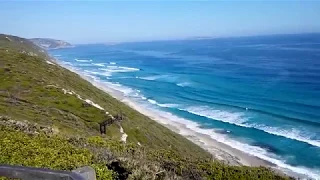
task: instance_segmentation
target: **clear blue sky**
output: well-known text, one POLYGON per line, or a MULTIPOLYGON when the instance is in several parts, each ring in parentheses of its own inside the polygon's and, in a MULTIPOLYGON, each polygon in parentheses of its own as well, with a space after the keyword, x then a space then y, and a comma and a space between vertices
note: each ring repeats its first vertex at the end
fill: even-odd
POLYGON ((132 41, 167 39, 173 39, 200 36, 211 36, 215 37, 256 35, 265 34, 300 33, 307 32, 320 32, 320 1, 303 1, 271 1, 267 2, 249 1, 201 1, 187 2, 180 1, 172 2, 166 1, 136 2, 132 1, 122 2, 104 2, 100 1, 94 2, 77 2, 47 1, 43 2, 37 1, 24 2, 20 1, 0 1, 0 33, 4 33, 27 37, 47 37, 66 40, 73 43, 92 43, 99 42, 132 41))

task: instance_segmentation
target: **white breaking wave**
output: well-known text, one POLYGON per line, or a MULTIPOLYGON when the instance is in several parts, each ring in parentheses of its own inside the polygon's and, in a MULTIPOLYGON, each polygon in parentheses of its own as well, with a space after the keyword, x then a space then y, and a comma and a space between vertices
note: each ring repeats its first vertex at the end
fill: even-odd
POLYGON ((154 100, 150 99, 147 100, 152 104, 156 105, 158 103, 154 100))
POLYGON ((72 63, 64 61, 62 63, 65 65, 72 65, 72 63))
POLYGON ((148 76, 140 77, 138 76, 135 78, 139 79, 151 81, 156 81, 156 80, 165 82, 176 83, 179 78, 180 77, 174 76, 176 75, 163 74, 165 75, 160 75, 148 76))
POLYGON ((156 76, 152 76, 140 77, 135 77, 138 79, 147 80, 151 81, 156 80, 162 78, 169 77, 166 75, 154 75, 156 76))
POLYGON ((141 69, 128 67, 118 66, 107 66, 107 68, 101 68, 99 69, 107 72, 116 73, 132 72, 138 71, 141 69))
MULTIPOLYGON (((198 123, 176 116, 170 113, 152 109, 155 113, 159 114, 163 117, 171 122, 162 121, 161 123, 165 124, 169 124, 176 127, 176 124, 183 124, 191 131, 187 131, 178 126, 179 132, 177 132, 186 137, 191 137, 194 135, 198 135, 191 133, 194 132, 210 136, 213 139, 219 142, 251 155, 267 161, 277 165, 280 169, 285 170, 289 170, 296 173, 305 175, 311 178, 316 179, 320 179, 320 171, 315 169, 310 169, 305 167, 301 167, 293 166, 286 164, 284 160, 274 154, 270 153, 264 149, 260 147, 251 145, 231 139, 227 135, 214 132, 214 129, 202 129, 198 123)), ((201 140, 201 137, 198 138, 201 140)))
POLYGON ((182 83, 178 83, 175 85, 182 87, 190 86, 192 84, 188 82, 184 82, 182 83))
POLYGON ((297 129, 291 128, 292 129, 287 129, 275 127, 266 126, 264 125, 254 124, 252 125, 248 125, 258 129, 259 129, 270 134, 276 135, 278 136, 282 136, 290 139, 299 141, 307 143, 314 146, 320 147, 320 138, 319 140, 313 139, 310 138, 315 137, 315 135, 310 134, 310 132, 307 133, 309 134, 306 134, 301 131, 297 129))
POLYGON ((109 64, 114 65, 118 64, 115 62, 110 62, 109 64))
POLYGON ((137 90, 137 96, 135 96, 143 100, 147 100, 147 98, 145 96, 141 95, 139 90, 137 90))
MULTIPOLYGON (((106 92, 114 92, 114 89, 117 93, 120 92, 125 96, 129 96, 136 92, 138 92, 137 91, 133 89, 122 85, 118 83, 113 83, 106 81, 102 81, 98 78, 94 76, 92 76, 88 73, 93 73, 93 72, 84 70, 87 73, 84 73, 77 71, 78 74, 83 75, 82 77, 87 80, 92 84, 97 87, 105 91, 106 92), (89 78, 91 79, 88 79, 89 78), (113 91, 110 91, 111 90, 113 91)), ((96 73, 99 74, 101 73, 96 73)))
POLYGON ((92 63, 92 65, 99 66, 100 67, 104 67, 105 65, 105 63, 92 63))
MULTIPOLYGON (((291 166, 287 164, 282 160, 275 156, 275 155, 268 152, 264 149, 256 146, 254 146, 234 140, 230 138, 225 134, 215 133, 213 129, 204 129, 200 128, 200 125, 192 121, 181 118, 170 113, 154 109, 151 109, 150 112, 154 112, 155 114, 159 114, 162 118, 158 119, 157 121, 163 124, 170 124, 170 126, 175 126, 178 130, 176 132, 189 138, 193 135, 198 136, 194 132, 206 135, 208 135, 213 139, 217 141, 230 146, 241 151, 251 155, 267 161, 277 165, 281 169, 290 170, 297 173, 302 174, 314 179, 320 179, 320 174, 319 170, 304 168, 306 167, 297 167, 291 166), (184 125, 187 128, 182 128, 176 124, 184 125)), ((127 92, 116 85, 112 83, 106 82, 102 82, 96 78, 92 76, 84 74, 79 70, 69 66, 64 66, 72 71, 77 73, 84 77, 83 75, 92 78, 91 83, 99 88, 108 92, 109 88, 117 90, 123 92, 127 92)), ((130 91, 136 92, 129 87, 130 91)), ((201 137, 198 137, 200 141, 201 141, 201 137)), ((194 141, 193 138, 189 140, 194 141)), ((153 116, 150 113, 149 116, 153 116)), ((238 116, 243 117, 239 114, 238 116)), ((222 115, 219 117, 223 117, 222 115)))
POLYGON ((99 75, 108 77, 112 76, 112 73, 108 72, 100 72, 94 71, 84 70, 86 73, 95 75, 99 75))
POLYGON ((137 92, 136 91, 136 90, 133 89, 125 86, 120 85, 122 84, 107 82, 102 82, 105 84, 109 87, 123 93, 124 96, 129 96, 137 92))
POLYGON ((80 63, 82 64, 76 64, 76 66, 86 67, 91 66, 92 66, 92 64, 84 63, 80 63))
POLYGON ((92 62, 92 60, 90 59, 76 59, 78 58, 74 59, 78 62, 92 62))
POLYGON ((178 107, 178 105, 176 104, 157 104, 158 106, 163 107, 171 108, 178 107))
POLYGON ((167 108, 176 107, 179 105, 175 104, 161 104, 156 101, 151 99, 147 99, 148 103, 149 101, 150 103, 158 106, 167 108))
POLYGON ((249 117, 246 117, 244 113, 238 112, 230 112, 213 109, 209 107, 204 106, 200 106, 198 107, 190 107, 183 109, 179 109, 181 110, 189 112, 193 114, 209 118, 215 120, 216 120, 243 127, 252 128, 254 128, 265 132, 271 134, 284 137, 290 139, 299 141, 307 143, 314 146, 320 147, 320 140, 316 140, 310 138, 314 136, 315 135, 309 134, 303 134, 300 130, 293 128, 288 129, 284 129, 285 127, 279 128, 281 127, 272 127, 261 124, 251 124, 247 122, 248 118, 249 117))
POLYGON ((193 114, 205 117, 216 120, 222 121, 228 123, 242 126, 241 124, 246 122, 248 120, 244 117, 244 113, 238 112, 240 113, 233 112, 229 112, 220 110, 212 109, 208 107, 204 106, 196 106, 194 107, 190 107, 183 109, 179 109, 181 110, 189 112, 193 114))

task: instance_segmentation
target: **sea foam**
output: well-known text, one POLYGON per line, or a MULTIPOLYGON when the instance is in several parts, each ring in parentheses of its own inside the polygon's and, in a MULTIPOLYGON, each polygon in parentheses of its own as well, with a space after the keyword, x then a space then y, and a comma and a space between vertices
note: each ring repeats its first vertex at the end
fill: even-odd
MULTIPOLYGON (((176 116, 170 113, 159 110, 151 109, 154 113, 159 114, 170 122, 163 122, 161 123, 173 125, 176 123, 185 125, 189 130, 184 130, 177 126, 180 134, 186 137, 194 136, 193 132, 209 136, 213 139, 219 142, 227 145, 241 151, 272 163, 278 166, 281 170, 290 171, 307 176, 311 178, 316 179, 320 178, 320 171, 314 169, 310 169, 305 167, 301 167, 293 166, 286 164, 284 159, 282 159, 274 154, 269 152, 261 147, 255 146, 250 145, 246 143, 231 139, 225 134, 216 133, 214 129, 202 129, 198 123, 176 116)), ((150 107, 149 105, 144 108, 150 107)), ((197 137, 200 139, 201 141, 201 137, 197 137)))
POLYGON ((183 83, 178 83, 175 85, 182 87, 190 86, 192 84, 189 82, 181 82, 183 83))
POLYGON ((166 104, 167 103, 163 104, 159 103, 156 101, 151 99, 147 99, 148 102, 154 105, 156 105, 160 107, 169 108, 171 108, 179 106, 180 105, 174 104, 168 104, 170 103, 166 104))
POLYGON ((76 64, 76 66, 84 67, 88 67, 92 66, 92 64, 82 63, 80 64, 76 64))
POLYGON ((147 80, 152 81, 163 78, 168 77, 165 75, 156 75, 154 76, 139 77, 135 77, 138 79, 147 80))
POLYGON ((194 106, 196 107, 190 106, 192 107, 184 108, 180 108, 179 110, 185 111, 196 115, 209 118, 214 120, 221 121, 226 123, 233 124, 238 126, 250 128, 254 128, 265 132, 274 135, 280 136, 294 140, 303 142, 318 147, 320 147, 320 140, 317 140, 311 138, 315 136, 315 135, 307 133, 307 134, 302 132, 302 131, 294 128, 290 128, 286 129, 286 127, 272 127, 262 124, 252 123, 246 122, 248 121, 248 117, 242 112, 231 112, 220 110, 215 109, 205 106, 194 106))
POLYGON ((99 66, 100 67, 104 67, 105 65, 105 63, 92 63, 92 65, 99 66))
POLYGON ((107 72, 115 73, 119 73, 130 72, 138 71, 141 69, 129 67, 119 66, 107 66, 107 68, 101 68, 99 69, 107 72))
POLYGON ((93 60, 89 59, 77 59, 76 57, 75 61, 80 62, 91 62, 93 60))
MULTIPOLYGON (((234 140, 230 138, 224 134, 216 133, 214 129, 202 129, 198 123, 176 116, 168 112, 165 112, 154 108, 150 109, 150 105, 145 106, 141 104, 145 109, 149 109, 151 112, 159 115, 164 118, 161 118, 156 120, 163 124, 173 125, 177 128, 179 133, 187 138, 198 134, 193 134, 196 133, 206 135, 215 140, 222 143, 241 151, 257 157, 277 165, 281 169, 289 170, 297 173, 302 174, 314 179, 320 179, 320 173, 318 170, 310 169, 303 167, 297 167, 291 166, 287 164, 280 158, 275 155, 270 153, 264 149, 259 147, 250 145, 245 143, 234 140), (182 124, 186 128, 181 127, 182 124)), ((90 72, 90 74, 82 73, 79 69, 76 69, 71 66, 67 66, 64 63, 64 66, 72 71, 90 78, 92 79, 91 83, 96 86, 108 92, 109 88, 122 92, 125 96, 138 91, 132 89, 121 85, 99 80, 99 79, 91 75, 89 75, 94 73, 90 72)), ((246 120, 242 119, 243 115, 241 112, 235 115, 228 113, 223 112, 215 111, 218 115, 211 115, 203 109, 199 109, 199 107, 190 107, 186 109, 181 109, 195 114, 213 118, 224 118, 228 117, 227 119, 234 124, 240 124, 246 122, 246 120)), ((149 103, 153 105, 160 104, 155 101, 150 99, 149 103)), ((151 116, 153 114, 145 114, 151 116)), ((201 141, 201 137, 198 137, 200 141, 201 141)), ((228 121, 225 118, 224 121, 228 121)))
POLYGON ((85 72, 92 75, 97 75, 109 77, 112 76, 112 73, 108 72, 92 71, 86 70, 83 71, 85 72))

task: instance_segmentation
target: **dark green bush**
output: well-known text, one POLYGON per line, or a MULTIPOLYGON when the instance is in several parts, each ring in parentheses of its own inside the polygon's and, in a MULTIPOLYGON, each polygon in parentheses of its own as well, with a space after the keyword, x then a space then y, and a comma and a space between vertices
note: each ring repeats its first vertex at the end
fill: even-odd
POLYGON ((0 142, 1 146, 0 151, 0 163, 5 164, 28 166, 45 168, 61 170, 72 170, 87 165, 92 166, 96 170, 98 179, 112 179, 112 171, 108 170, 105 165, 99 164, 95 164, 94 160, 94 156, 89 150, 85 149, 76 148, 63 138, 55 137, 49 137, 42 135, 28 135, 21 132, 15 131, 5 127, 0 126, 0 142))

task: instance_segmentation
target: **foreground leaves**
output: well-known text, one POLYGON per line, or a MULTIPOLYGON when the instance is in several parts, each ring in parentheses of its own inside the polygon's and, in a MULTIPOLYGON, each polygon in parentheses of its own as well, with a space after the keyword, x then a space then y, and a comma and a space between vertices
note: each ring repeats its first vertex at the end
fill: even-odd
POLYGON ((108 170, 105 165, 97 164, 94 161, 93 154, 86 149, 80 149, 75 147, 68 142, 64 139, 57 137, 48 137, 44 135, 30 135, 1 126, 0 127, 0 142, 1 146, 0 151, 0 164, 6 164, 27 166, 36 167, 47 168, 59 170, 68 170, 70 171, 80 167, 88 165, 92 166, 96 170, 97 174, 100 179, 112 179, 112 171, 108 170))

